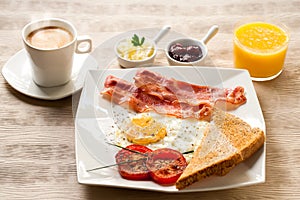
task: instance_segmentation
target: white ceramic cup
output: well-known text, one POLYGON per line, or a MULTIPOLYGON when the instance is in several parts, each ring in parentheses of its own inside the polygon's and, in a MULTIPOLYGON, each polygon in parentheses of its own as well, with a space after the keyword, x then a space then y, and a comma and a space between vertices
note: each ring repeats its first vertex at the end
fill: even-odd
POLYGON ((63 85, 69 81, 71 77, 73 62, 73 58, 75 52, 79 54, 91 52, 92 46, 92 42, 89 36, 77 36, 77 32, 74 26, 69 22, 65 20, 56 18, 48 18, 31 22, 24 27, 22 31, 22 39, 29 58, 30 62, 32 66, 32 77, 34 82, 38 85, 44 87, 51 87, 63 85), (63 46, 58 48, 49 49, 45 49, 36 47, 29 43, 27 39, 28 35, 34 31, 46 27, 58 27, 66 30, 70 32, 73 36, 71 42, 67 43, 63 46), (84 47, 82 47, 81 43, 85 43, 84 47))

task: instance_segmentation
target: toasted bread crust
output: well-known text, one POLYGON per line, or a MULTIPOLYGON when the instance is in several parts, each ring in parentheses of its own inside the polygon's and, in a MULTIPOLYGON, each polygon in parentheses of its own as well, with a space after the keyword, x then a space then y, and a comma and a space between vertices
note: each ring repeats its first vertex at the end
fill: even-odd
POLYGON ((233 115, 217 109, 215 109, 212 119, 211 127, 208 133, 205 133, 201 144, 196 150, 192 159, 184 172, 178 180, 175 188, 182 189, 211 175, 217 175, 221 176, 225 175, 238 164, 248 158, 253 154, 264 144, 265 138, 264 132, 258 128, 253 128, 247 123, 241 119, 233 115), (214 145, 219 145, 215 148, 210 150, 206 147, 213 144, 214 145), (220 152, 220 149, 227 149, 227 152, 220 152), (213 136, 209 137, 211 133, 213 136), (209 154, 213 156, 206 156, 209 154), (217 137, 217 139, 213 138, 217 137))
POLYGON ((248 123, 237 117, 231 114, 218 109, 214 110, 213 120, 215 124, 219 127, 220 131, 225 135, 232 145, 238 149, 243 159, 247 159, 249 157, 261 147, 265 140, 264 133, 261 129, 257 128, 252 128, 248 123))
POLYGON ((252 131, 253 134, 256 135, 255 139, 248 143, 250 144, 243 149, 241 149, 240 153, 243 159, 244 160, 248 158, 254 154, 261 146, 263 146, 265 140, 265 136, 263 131, 261 129, 257 128, 253 128, 252 131))
POLYGON ((228 173, 236 164, 236 163, 240 162, 241 159, 239 154, 235 154, 225 160, 220 161, 211 165, 211 166, 204 168, 196 172, 188 174, 189 173, 184 173, 188 175, 181 177, 180 176, 180 180, 176 182, 176 188, 178 189, 182 189, 196 182, 212 175, 224 175, 228 173))

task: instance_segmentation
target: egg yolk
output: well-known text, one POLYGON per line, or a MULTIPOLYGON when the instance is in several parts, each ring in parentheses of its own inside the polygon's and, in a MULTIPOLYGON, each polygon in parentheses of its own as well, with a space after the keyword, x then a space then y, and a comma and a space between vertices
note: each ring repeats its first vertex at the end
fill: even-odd
POLYGON ((139 117, 135 117, 131 119, 130 127, 129 129, 125 131, 126 136, 128 140, 129 141, 136 144, 145 145, 157 142, 162 139, 167 135, 166 127, 162 124, 154 120, 151 116, 143 115, 139 117))

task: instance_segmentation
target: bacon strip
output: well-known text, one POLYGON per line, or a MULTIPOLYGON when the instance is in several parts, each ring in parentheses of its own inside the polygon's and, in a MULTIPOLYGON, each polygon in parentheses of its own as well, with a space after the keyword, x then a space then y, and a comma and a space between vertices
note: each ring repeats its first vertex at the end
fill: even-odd
POLYGON ((241 105, 246 102, 246 99, 243 87, 237 87, 233 89, 227 89, 215 88, 207 86, 201 86, 180 81, 171 78, 167 78, 157 73, 147 70, 139 70, 134 78, 134 84, 113 76, 108 76, 105 81, 105 87, 101 94, 108 96, 114 103, 122 105, 123 104, 128 104, 130 108, 138 112, 143 112, 154 111, 161 114, 170 115, 182 118, 194 118, 202 120, 210 120, 213 105, 225 109, 233 109, 241 105))
POLYGON ((134 76, 136 86, 144 89, 144 91, 161 99, 167 99, 171 101, 177 100, 181 103, 186 103, 192 105, 197 105, 203 101, 203 100, 207 100, 216 106, 228 110, 234 109, 239 106, 245 103, 247 100, 244 93, 244 88, 240 86, 233 89, 227 88, 215 88, 207 86, 202 86, 188 83, 171 78, 167 78, 157 73, 147 70, 142 69, 142 70, 137 71, 135 78, 134 76))
POLYGON ((173 101, 163 100, 154 95, 149 94, 142 89, 129 82, 110 75, 106 78, 105 83, 105 89, 100 93, 108 97, 115 103, 120 105, 124 104, 128 104, 130 108, 137 112, 143 112, 154 111, 160 114, 175 116, 181 118, 194 118, 202 120, 209 120, 211 116, 212 106, 208 101, 203 101, 197 105, 191 105, 184 103, 179 103, 179 101, 173 101))

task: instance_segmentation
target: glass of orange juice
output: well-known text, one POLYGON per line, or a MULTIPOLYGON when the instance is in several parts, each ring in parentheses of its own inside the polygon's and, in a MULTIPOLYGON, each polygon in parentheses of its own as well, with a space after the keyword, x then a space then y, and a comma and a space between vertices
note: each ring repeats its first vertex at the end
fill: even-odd
POLYGON ((282 72, 285 58, 288 46, 289 38, 289 33, 287 27, 282 24, 276 23, 272 23, 260 21, 253 21, 249 22, 239 23, 235 26, 234 33, 234 46, 233 50, 234 60, 234 64, 235 68, 244 69, 248 70, 253 81, 264 81, 273 79, 278 76, 282 72))

